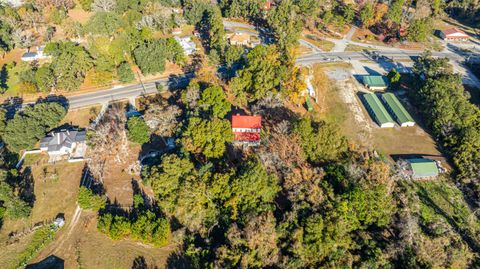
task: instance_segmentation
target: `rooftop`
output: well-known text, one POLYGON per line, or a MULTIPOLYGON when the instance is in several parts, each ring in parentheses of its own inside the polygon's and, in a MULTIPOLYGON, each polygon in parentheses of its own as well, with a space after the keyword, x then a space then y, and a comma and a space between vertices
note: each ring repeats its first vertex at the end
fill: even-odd
POLYGON ((364 94, 364 98, 370 108, 376 119, 380 124, 388 123, 389 122, 393 122, 393 120, 380 101, 376 94, 372 93, 364 94))
POLYGON ((256 129, 260 129, 261 127, 261 116, 253 116, 237 115, 233 115, 232 118, 232 128, 239 128, 256 129))
POLYGON ((389 83, 387 78, 384 76, 366 75, 362 77, 363 83, 366 85, 376 87, 387 87, 389 83))
POLYGON ((410 159, 406 160, 410 163, 413 173, 413 177, 429 177, 436 176, 440 173, 439 172, 436 162, 434 160, 422 158, 418 158, 414 159, 410 159))
POLYGON ((464 32, 461 30, 456 29, 458 28, 451 28, 443 30, 442 31, 446 36, 451 35, 457 34, 462 35, 466 37, 468 37, 468 35, 464 32))
POLYGON ((58 151, 64 147, 68 148, 72 148, 73 143, 77 142, 81 142, 81 143, 86 141, 86 131, 76 131, 62 130, 64 131, 57 132, 47 136, 40 141, 40 148, 46 148, 50 152, 58 151))
POLYGON ((382 98, 395 115, 396 119, 401 123, 410 122, 414 122, 413 118, 411 116, 408 112, 393 93, 386 93, 382 95, 382 98))

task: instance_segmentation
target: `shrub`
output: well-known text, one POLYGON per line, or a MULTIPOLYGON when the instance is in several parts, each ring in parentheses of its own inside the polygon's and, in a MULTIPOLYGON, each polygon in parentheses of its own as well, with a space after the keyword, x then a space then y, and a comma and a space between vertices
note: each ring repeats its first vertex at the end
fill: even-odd
POLYGON ((83 209, 89 209, 94 211, 98 211, 101 209, 105 208, 106 203, 105 199, 101 196, 93 194, 93 192, 89 189, 83 186, 81 186, 79 191, 78 198, 78 202, 79 206, 83 209))
POLYGON ((132 142, 136 143, 141 144, 147 143, 150 139, 149 128, 148 126, 142 118, 138 117, 132 117, 127 121, 128 135, 128 139, 132 142))

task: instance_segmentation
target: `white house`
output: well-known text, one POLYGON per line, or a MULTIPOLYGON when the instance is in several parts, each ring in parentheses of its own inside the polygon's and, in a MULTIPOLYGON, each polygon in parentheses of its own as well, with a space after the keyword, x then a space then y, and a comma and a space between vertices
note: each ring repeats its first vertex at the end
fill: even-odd
POLYGON ((191 37, 183 37, 175 36, 174 38, 180 45, 183 49, 186 54, 189 55, 194 54, 196 51, 196 45, 191 39, 191 37))
POLYGON ((440 37, 445 40, 450 41, 467 41, 469 38, 469 36, 464 32, 455 28, 451 28, 449 29, 448 29, 440 31, 440 37))
POLYGON ((21 60, 24 61, 31 61, 38 60, 46 58, 48 58, 48 56, 44 55, 43 50, 44 50, 44 46, 40 46, 42 47, 37 47, 37 51, 35 52, 28 52, 22 55, 21 60))
POLYGON ((86 148, 86 131, 68 130, 64 130, 52 133, 48 135, 40 141, 40 151, 47 152, 50 158, 70 157, 68 158, 83 158, 86 148))

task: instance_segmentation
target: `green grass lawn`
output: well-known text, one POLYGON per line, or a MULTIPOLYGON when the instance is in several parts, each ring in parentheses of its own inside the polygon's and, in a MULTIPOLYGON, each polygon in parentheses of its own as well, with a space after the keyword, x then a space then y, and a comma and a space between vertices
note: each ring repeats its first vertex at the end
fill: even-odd
POLYGON ((327 40, 323 40, 315 36, 311 35, 306 35, 303 37, 307 42, 311 43, 319 48, 323 51, 328 52, 332 50, 335 45, 335 43, 327 40))
POLYGON ((366 50, 374 50, 374 49, 367 46, 367 43, 366 46, 361 46, 352 44, 348 44, 345 49, 345 51, 350 52, 356 52, 366 50))

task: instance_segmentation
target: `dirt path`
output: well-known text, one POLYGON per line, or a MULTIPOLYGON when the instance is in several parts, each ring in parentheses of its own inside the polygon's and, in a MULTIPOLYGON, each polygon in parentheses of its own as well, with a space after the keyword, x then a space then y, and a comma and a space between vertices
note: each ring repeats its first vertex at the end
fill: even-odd
POLYGON ((69 230, 59 238, 56 242, 57 246, 54 246, 52 252, 55 252, 62 248, 64 242, 68 240, 77 224, 80 219, 80 218, 82 210, 77 204, 77 206, 74 213, 72 217, 72 220, 66 228, 69 230))

